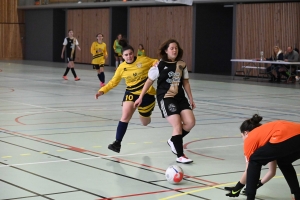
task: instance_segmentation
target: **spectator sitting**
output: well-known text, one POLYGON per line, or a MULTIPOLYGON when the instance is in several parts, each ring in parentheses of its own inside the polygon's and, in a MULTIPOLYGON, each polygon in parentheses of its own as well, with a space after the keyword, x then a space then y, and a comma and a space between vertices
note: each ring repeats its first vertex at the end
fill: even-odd
MULTIPOLYGON (((279 71, 279 70, 282 66, 283 65, 275 64, 270 65, 272 66, 267 67, 267 73, 271 76, 271 80, 270 78, 269 82, 274 82, 275 80, 275 79, 279 82, 281 81, 280 77, 281 75, 279 71), (272 72, 272 70, 275 70, 277 74, 277 80, 276 78, 272 72)), ((281 49, 277 46, 274 46, 273 51, 273 53, 271 57, 266 59, 263 60, 273 61, 282 60, 283 60, 283 53, 281 49)))
MULTIPOLYGON (((299 55, 297 51, 293 50, 294 49, 290 46, 288 46, 286 51, 284 55, 284 61, 287 62, 298 62, 299 60, 299 55)), ((279 70, 280 73, 288 78, 289 78, 289 74, 287 72, 287 66, 283 67, 282 66, 279 70)), ((291 73, 295 72, 296 68, 296 66, 292 66, 291 69, 293 71, 289 72, 291 73)))

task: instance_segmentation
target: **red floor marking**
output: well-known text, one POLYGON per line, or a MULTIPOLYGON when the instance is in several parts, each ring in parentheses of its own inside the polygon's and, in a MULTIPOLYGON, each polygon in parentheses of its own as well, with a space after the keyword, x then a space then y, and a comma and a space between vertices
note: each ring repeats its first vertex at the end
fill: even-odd
MULTIPOLYGON (((187 149, 187 146, 192 143, 199 141, 210 140, 217 139, 221 139, 236 138, 241 138, 239 137, 221 137, 219 138, 211 138, 196 140, 189 142, 183 145, 183 148, 186 149, 187 149)), ((202 156, 211 158, 219 160, 224 160, 226 159, 220 158, 209 156, 202 154, 189 150, 186 150, 189 152, 197 155, 201 155, 202 156)))
MULTIPOLYGON (((79 148, 69 145, 68 145, 61 143, 45 139, 34 136, 29 135, 21 133, 11 131, 1 128, 0 129, 1 130, 2 130, 9 133, 17 135, 21 135, 25 137, 34 138, 32 139, 44 141, 51 143, 56 144, 67 147, 70 149, 73 148, 79 148)), ((162 169, 144 164, 139 163, 128 160, 122 159, 123 158, 113 157, 109 157, 116 160, 119 162, 125 162, 134 164, 139 166, 143 166, 147 168, 154 169, 165 172, 165 169, 162 169)), ((184 174, 184 178, 189 178, 202 181, 205 182, 213 184, 220 184, 215 182, 214 182, 203 179, 198 178, 196 177, 185 175, 184 174)), ((102 156, 109 156, 107 155, 89 150, 85 150, 85 152, 87 152, 102 156)))
POLYGON ((217 185, 215 183, 214 185, 200 186, 193 186, 184 188, 180 188, 167 190, 156 191, 152 192, 148 192, 132 194, 128 194, 128 195, 112 197, 106 198, 96 199, 99 200, 111 200, 115 199, 131 197, 140 196, 155 194, 160 193, 171 192, 175 191, 191 189, 195 188, 210 187, 217 185))
MULTIPOLYGON (((1 92, 1 94, 5 93, 14 92, 16 90, 12 89, 8 89, 11 90, 6 92, 1 92)), ((7 89, 6 87, 5 89, 7 89)), ((0 70, 0 72, 1 72, 1 71, 0 70)))
POLYGON ((87 150, 80 148, 75 147, 71 147, 67 149, 79 152, 86 152, 87 150))
MULTIPOLYGON (((35 115, 40 114, 45 114, 43 113, 31 113, 33 114, 24 115, 20 116, 16 118, 15 117, 15 122, 16 122, 22 125, 34 125, 49 124, 60 124, 71 123, 86 122, 91 122, 100 121, 104 121, 100 119, 101 120, 95 120, 83 121, 79 121, 65 122, 61 122, 47 123, 43 123, 29 124, 25 124, 19 121, 19 119, 23 117, 35 115)), ((51 112, 46 112, 49 113, 53 113, 51 112)))

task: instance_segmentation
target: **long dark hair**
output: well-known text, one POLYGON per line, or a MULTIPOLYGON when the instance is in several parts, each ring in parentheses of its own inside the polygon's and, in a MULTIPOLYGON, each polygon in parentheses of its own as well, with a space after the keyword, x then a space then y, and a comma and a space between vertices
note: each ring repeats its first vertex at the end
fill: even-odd
POLYGON ((241 133, 245 133, 243 132, 247 131, 249 132, 258 127, 262 124, 260 123, 263 118, 264 117, 259 116, 258 114, 254 114, 251 119, 248 119, 246 120, 241 124, 240 129, 241 133))
POLYGON ((119 45, 123 47, 122 48, 121 52, 123 55, 123 52, 130 49, 131 50, 134 52, 134 50, 132 46, 128 44, 127 40, 123 38, 119 41, 119 45))
POLYGON ((161 44, 159 49, 158 54, 161 59, 165 61, 169 61, 168 56, 165 51, 166 51, 171 43, 176 43, 178 48, 178 54, 175 60, 178 61, 182 59, 183 54, 183 50, 180 46, 177 40, 173 39, 168 39, 168 40, 161 44))

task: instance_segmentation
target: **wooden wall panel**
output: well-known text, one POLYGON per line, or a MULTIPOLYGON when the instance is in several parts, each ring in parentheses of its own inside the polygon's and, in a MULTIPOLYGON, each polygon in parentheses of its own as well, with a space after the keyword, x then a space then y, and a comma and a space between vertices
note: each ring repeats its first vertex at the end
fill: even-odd
POLYGON ((138 43, 143 43, 147 56, 157 58, 157 52, 159 47, 161 43, 170 38, 177 39, 184 51, 183 59, 187 64, 189 71, 193 70, 192 69, 192 32, 193 14, 193 10, 191 6, 169 6, 165 7, 138 7, 130 8, 129 25, 129 42, 134 48, 137 53, 138 43))
MULTIPOLYGON (((260 57, 260 51, 264 51, 265 57, 270 57, 273 51, 273 47, 276 45, 280 47, 284 52, 288 46, 300 48, 300 3, 295 2, 293 3, 276 3, 254 4, 237 4, 237 11, 236 42, 236 58, 240 59, 244 58, 249 59, 260 57)), ((241 68, 241 64, 238 64, 238 69, 241 68)))
POLYGON ((22 11, 18 11, 17 9, 17 5, 18 1, 16 0, 0 0, 0 23, 24 23, 24 12, 22 11))
MULTIPOLYGON (((72 10, 68 10, 67 19, 67 30, 71 29, 74 31, 74 35, 78 40, 82 51, 76 51, 76 62, 83 63, 91 63, 92 57, 90 52, 90 48, 93 41, 96 41, 96 33, 100 33, 104 34, 104 41, 107 45, 108 52, 110 52, 110 48, 109 42, 110 38, 109 31, 109 9, 105 8, 106 9, 88 9, 72 10)), ((106 64, 110 61, 107 59, 106 64)))
POLYGON ((22 59, 23 57, 24 43, 23 39, 24 35, 24 11, 17 11, 17 0, 1 0, 0 3, 0 55, 0 59, 22 59))

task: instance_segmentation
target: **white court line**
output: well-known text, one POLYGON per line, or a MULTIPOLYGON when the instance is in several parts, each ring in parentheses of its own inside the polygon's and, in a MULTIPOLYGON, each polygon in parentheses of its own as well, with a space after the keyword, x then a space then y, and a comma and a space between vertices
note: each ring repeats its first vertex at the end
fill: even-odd
MULTIPOLYGON (((0 101, 2 101, 6 102, 19 104, 27 106, 35 107, 44 109, 49 110, 51 111, 39 112, 30 112, 14 113, 2 113, 5 114, 18 114, 27 113, 36 114, 40 113, 43 114, 41 113, 61 112, 65 112, 72 111, 70 112, 79 111, 84 111, 88 110, 92 111, 96 110, 94 111, 101 110, 114 110, 114 109, 108 108, 89 109, 70 109, 72 110, 66 109, 64 110, 52 108, 40 106, 35 105, 31 104, 22 103, 13 101, 11 101, 0 99, 0 101)), ((115 109, 116 110, 120 110, 116 108, 115 109)))
MULTIPOLYGON (((239 106, 224 104, 219 103, 205 102, 208 104, 213 105, 224 106, 233 108, 244 109, 253 110, 257 112, 258 112, 258 108, 255 108, 243 106, 239 106)), ((262 111, 274 113, 283 114, 289 115, 292 113, 288 112, 278 111, 266 109, 259 108, 259 111, 262 111)), ((293 115, 298 116, 300 116, 300 114, 294 113, 293 114, 293 115)), ((280 104, 278 105, 282 105, 284 104, 280 104)), ((253 102, 252 100, 251 102, 253 102)))
MULTIPOLYGON (((17 166, 36 165, 41 164, 58 163, 74 161, 90 160, 102 158, 110 158, 123 157, 141 155, 157 154, 166 153, 170 153, 170 151, 159 151, 155 152, 150 152, 131 154, 118 155, 110 156, 101 156, 85 158, 78 158, 74 159, 58 160, 52 161, 38 162, 26 163, 6 165, 0 166, 0 168, 17 166)), ((198 148, 187 149, 185 150, 190 150, 209 149, 213 149, 230 147, 239 146, 243 145, 243 143, 239 144, 232 145, 218 146, 208 147, 198 148)))

